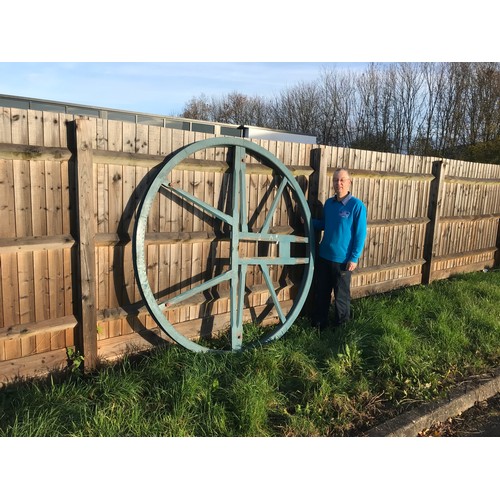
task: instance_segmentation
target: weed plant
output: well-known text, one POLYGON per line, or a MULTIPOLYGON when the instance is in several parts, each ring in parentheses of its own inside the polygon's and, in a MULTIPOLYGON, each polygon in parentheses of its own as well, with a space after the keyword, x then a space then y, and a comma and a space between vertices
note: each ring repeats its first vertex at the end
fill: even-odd
POLYGON ((444 395, 447 389, 466 377, 486 372, 497 367, 500 359, 500 271, 462 275, 425 286, 418 286, 353 301, 354 319, 343 329, 319 331, 311 326, 306 318, 299 318, 284 337, 259 348, 218 355, 192 352, 176 345, 140 355, 130 355, 117 364, 103 364, 95 373, 84 375, 74 372, 52 375, 45 380, 19 381, 0 389, 0 436, 359 436, 372 426, 411 407, 444 395))

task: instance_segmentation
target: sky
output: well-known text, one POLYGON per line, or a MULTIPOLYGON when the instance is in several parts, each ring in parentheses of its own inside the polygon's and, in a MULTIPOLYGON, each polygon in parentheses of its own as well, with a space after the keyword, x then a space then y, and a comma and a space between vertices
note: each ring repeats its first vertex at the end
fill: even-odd
POLYGON ((0 62, 0 94, 28 97, 56 101, 171 116, 181 115, 185 105, 191 98, 200 96, 215 97, 226 95, 234 91, 250 96, 269 98, 276 96, 283 90, 300 82, 314 81, 320 76, 322 71, 336 68, 341 70, 360 71, 367 65, 362 63, 264 62, 75 62, 68 63, 45 62, 0 62))

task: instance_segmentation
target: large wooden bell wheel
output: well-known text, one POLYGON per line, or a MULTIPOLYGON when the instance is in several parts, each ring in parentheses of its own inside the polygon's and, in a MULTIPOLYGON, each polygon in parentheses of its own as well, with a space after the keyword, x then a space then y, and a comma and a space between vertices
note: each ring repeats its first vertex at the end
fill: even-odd
POLYGON ((219 137, 199 141, 186 146, 180 150, 162 166, 148 188, 138 210, 133 240, 134 264, 139 289, 149 313, 162 331, 179 344, 193 351, 220 351, 189 339, 178 331, 167 319, 165 313, 166 308, 225 282, 229 282, 230 312, 230 347, 221 350, 237 351, 274 340, 283 336, 296 319, 306 300, 312 280, 313 272, 314 233, 312 228, 310 210, 301 188, 284 164, 267 150, 250 141, 238 138, 219 137), (148 279, 145 249, 146 230, 153 201, 166 188, 182 199, 227 225, 230 229, 230 269, 165 301, 156 298, 148 279), (209 204, 190 193, 172 185, 168 177, 176 165, 198 151, 218 147, 226 147, 230 149, 231 209, 227 213, 209 204), (250 266, 259 266, 278 318, 278 324, 257 340, 243 344, 243 317, 246 273, 250 266), (272 169, 277 182, 277 189, 264 222, 258 230, 249 230, 246 194, 246 159, 247 155, 255 157, 272 169), (300 266, 302 270, 300 283, 291 308, 286 312, 282 309, 269 272, 269 267, 274 265, 289 266, 300 266), (274 234, 269 231, 273 215, 281 199, 285 194, 294 198, 304 226, 302 235, 284 234, 274 234), (262 242, 277 245, 277 256, 250 256, 240 255, 239 245, 243 242, 262 242), (300 256, 292 256, 291 245, 301 247, 300 256))

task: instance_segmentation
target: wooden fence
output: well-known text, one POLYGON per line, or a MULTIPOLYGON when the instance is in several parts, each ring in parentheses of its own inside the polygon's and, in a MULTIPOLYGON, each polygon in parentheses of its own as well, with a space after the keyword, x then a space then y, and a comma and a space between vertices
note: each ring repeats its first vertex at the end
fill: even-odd
MULTIPOLYGON (((125 122, 30 110, 0 108, 0 384, 17 377, 41 375, 67 364, 67 347, 74 347, 85 356, 86 368, 94 367, 98 358, 111 359, 128 351, 142 349, 168 341, 147 313, 135 282, 131 240, 137 207, 153 174, 166 156, 187 144, 210 137, 205 134, 125 122)), ((353 179, 353 193, 367 203, 369 223, 367 241, 358 269, 353 276, 353 295, 357 297, 444 278, 454 273, 474 271, 499 264, 500 166, 358 150, 261 140, 256 142, 276 156, 293 172, 315 212, 333 192, 332 173, 340 165, 350 169, 353 179)), ((147 245, 148 276, 154 292, 167 298, 208 278, 228 265, 228 242, 211 217, 172 196, 157 196, 148 222, 147 245)), ((223 147, 199 152, 172 170, 172 181, 221 210, 228 204, 228 165, 223 147)), ((204 301, 196 300, 168 310, 167 315, 178 331, 195 337, 207 329, 217 330, 227 325, 229 297, 222 286, 217 296, 204 301)), ((250 158, 247 168, 247 203, 256 228, 264 221, 276 188, 270 169, 250 158)), ((269 294, 258 271, 247 273, 248 320, 269 312, 269 294)), ((278 297, 285 311, 294 301, 294 282, 276 266, 270 277, 281 286, 278 297)), ((276 231, 287 231, 294 223, 294 205, 282 202, 272 219, 276 231)), ((245 243, 247 254, 256 253, 256 243, 245 243)))

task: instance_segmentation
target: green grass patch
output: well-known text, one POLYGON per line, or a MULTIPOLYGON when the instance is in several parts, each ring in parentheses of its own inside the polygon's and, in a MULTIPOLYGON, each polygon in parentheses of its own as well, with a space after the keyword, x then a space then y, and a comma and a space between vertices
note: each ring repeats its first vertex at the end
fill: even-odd
MULTIPOLYGON (((305 318, 299 318, 283 338, 261 347, 234 354, 193 353, 179 346, 160 348, 143 355, 130 356, 115 364, 104 365, 94 373, 86 375, 75 373, 54 374, 46 379, 15 383, 0 389, 0 436, 357 436, 372 426, 406 409, 444 395, 447 389, 464 378, 498 368, 500 356, 500 271, 488 273, 472 273, 433 283, 429 286, 416 286, 353 301, 354 319, 343 329, 319 333, 305 318)), ((245 325, 246 333, 257 338, 263 334, 255 325, 245 325)))

